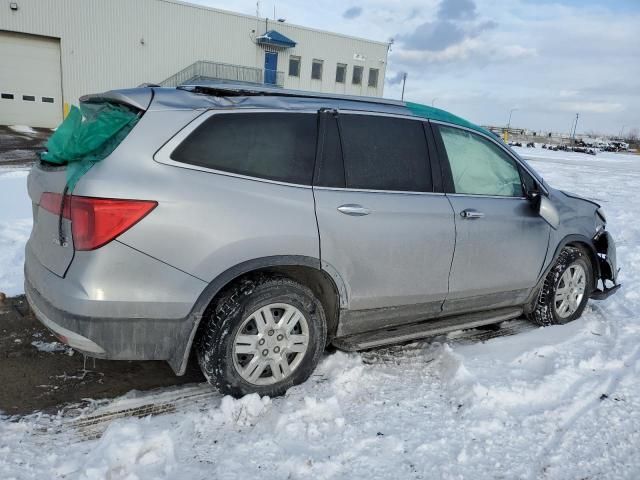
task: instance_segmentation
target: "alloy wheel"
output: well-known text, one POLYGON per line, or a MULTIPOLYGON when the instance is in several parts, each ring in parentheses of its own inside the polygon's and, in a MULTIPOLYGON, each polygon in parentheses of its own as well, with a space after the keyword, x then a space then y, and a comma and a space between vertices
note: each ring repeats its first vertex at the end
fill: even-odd
POLYGON ((281 381, 289 377, 300 364, 308 348, 309 342, 309 329, 307 320, 300 310, 293 305, 282 303, 273 303, 260 308, 247 316, 236 333, 233 344, 233 362, 238 373, 247 382, 256 385, 270 385, 281 381))
POLYGON ((555 310, 558 316, 563 319, 569 317, 577 311, 581 303, 585 293, 586 285, 586 273, 583 267, 577 263, 569 266, 562 275, 557 285, 554 301, 555 310))

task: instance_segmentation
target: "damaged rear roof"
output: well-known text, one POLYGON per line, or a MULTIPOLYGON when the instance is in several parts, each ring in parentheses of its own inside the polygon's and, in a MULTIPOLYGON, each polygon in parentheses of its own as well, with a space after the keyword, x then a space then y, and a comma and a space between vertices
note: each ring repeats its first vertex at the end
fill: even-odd
POLYGON ((194 109, 265 108, 291 110, 303 110, 328 108, 408 115, 447 122, 479 131, 484 134, 489 133, 475 124, 441 109, 413 103, 390 99, 293 90, 274 87, 224 83, 208 83, 210 84, 187 85, 174 88, 150 86, 110 91, 101 94, 87 95, 81 98, 81 102, 104 101, 127 104, 141 110, 194 109))

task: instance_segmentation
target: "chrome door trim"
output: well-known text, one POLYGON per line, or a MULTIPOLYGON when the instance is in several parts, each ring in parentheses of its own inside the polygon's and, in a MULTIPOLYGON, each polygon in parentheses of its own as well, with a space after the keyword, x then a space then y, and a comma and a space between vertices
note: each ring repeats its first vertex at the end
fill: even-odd
POLYGON ((489 195, 477 194, 455 193, 446 193, 445 195, 449 196, 462 197, 485 198, 505 199, 516 200, 526 200, 528 201, 527 197, 523 196, 511 196, 489 195))
POLYGON ((357 115, 376 116, 380 116, 398 118, 411 120, 424 122, 428 122, 428 118, 408 114, 404 114, 385 112, 381 112, 361 110, 342 109, 338 107, 336 110, 339 114, 357 115))
POLYGON ((314 190, 341 191, 349 192, 372 193, 394 194, 415 195, 427 195, 442 196, 446 194, 439 192, 429 192, 411 191, 389 190, 362 189, 350 188, 336 187, 314 186, 314 190))

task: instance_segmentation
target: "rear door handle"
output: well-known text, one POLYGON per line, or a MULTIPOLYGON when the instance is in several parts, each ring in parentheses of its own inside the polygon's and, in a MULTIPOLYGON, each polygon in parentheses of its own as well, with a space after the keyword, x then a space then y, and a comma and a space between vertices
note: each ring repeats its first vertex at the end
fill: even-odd
POLYGON ((462 218, 469 219, 473 219, 480 218, 484 217, 484 213, 476 210, 474 209, 466 209, 460 212, 460 214, 462 218))
POLYGON ((345 204, 338 207, 337 210, 342 213, 347 215, 356 216, 362 216, 367 215, 371 212, 369 209, 357 204, 345 204))

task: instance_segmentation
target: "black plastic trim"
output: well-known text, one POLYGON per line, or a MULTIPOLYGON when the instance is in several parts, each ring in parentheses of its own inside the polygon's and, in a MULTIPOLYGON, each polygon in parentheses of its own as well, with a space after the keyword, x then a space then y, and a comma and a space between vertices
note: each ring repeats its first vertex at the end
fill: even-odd
POLYGON ((207 307, 219 292, 227 285, 235 279, 250 272, 271 267, 288 266, 307 266, 325 272, 335 284, 338 295, 343 295, 346 290, 342 281, 329 273, 326 269, 322 269, 320 260, 312 257, 296 255, 284 255, 280 256, 271 256, 249 260, 230 268, 219 275, 203 290, 187 318, 190 322, 185 322, 185 328, 179 336, 180 348, 176 347, 175 355, 168 361, 177 375, 183 375, 186 369, 189 355, 198 327, 207 307))

